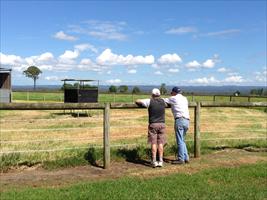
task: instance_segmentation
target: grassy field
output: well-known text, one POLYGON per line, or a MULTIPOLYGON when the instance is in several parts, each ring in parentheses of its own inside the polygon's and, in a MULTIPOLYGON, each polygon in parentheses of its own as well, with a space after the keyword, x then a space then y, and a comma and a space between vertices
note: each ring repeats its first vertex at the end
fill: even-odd
MULTIPOLYGON (((42 102, 63 102, 64 100, 64 96, 63 92, 31 92, 13 92, 12 95, 12 101, 16 102, 19 101, 28 101, 35 102, 33 101, 42 102)), ((144 95, 138 94, 131 95, 133 94, 123 94, 117 93, 119 94, 100 94, 99 97, 99 102, 133 102, 137 99, 144 98, 150 98, 150 95, 144 95)), ((194 96, 191 95, 187 96, 189 101, 213 101, 213 96, 194 96)), ((230 97, 217 96, 215 101, 224 102, 228 102, 230 101, 230 97)), ((232 97, 232 101, 247 102, 248 102, 248 98, 246 97, 232 97)), ((261 98, 251 97, 250 100, 252 102, 266 102, 267 98, 261 98)), ((167 94, 166 96, 162 96, 164 97, 168 97, 167 94)))
POLYGON ((126 177, 118 180, 109 180, 94 182, 86 182, 65 187, 47 188, 30 188, 19 190, 13 189, 1 193, 1 199, 85 199, 106 199, 113 200, 122 199, 126 200, 131 199, 214 199, 232 200, 255 199, 263 200, 266 199, 267 193, 266 189, 267 185, 266 181, 267 177, 267 166, 265 162, 233 168, 226 168, 222 167, 215 169, 209 169, 193 174, 174 174, 166 176, 146 179, 126 177))
MULTIPOLYGON (((18 166, 25 165, 29 166, 40 164, 46 168, 53 168, 80 165, 84 165, 89 162, 85 155, 89 154, 94 157, 94 162, 102 163, 103 120, 103 113, 99 110, 86 110, 80 112, 80 117, 77 117, 77 111, 34 111, 1 111, 1 152, 2 152, 0 168, 3 172, 12 166, 18 166), (91 147, 95 148, 93 153, 91 147), (6 154, 4 152, 15 152, 6 154)), ((267 114, 261 110, 238 108, 202 108, 201 115, 201 127, 202 153, 208 153, 217 148, 233 147, 242 148, 250 146, 255 147, 267 147, 266 134, 266 120, 267 114)), ((118 154, 118 148, 135 148, 135 154, 129 156, 137 156, 149 159, 149 148, 146 143, 147 127, 147 113, 146 109, 134 109, 132 110, 111 110, 111 135, 112 159, 124 158, 130 154, 121 150, 118 154)), ((166 148, 165 155, 172 155, 176 153, 176 148, 173 130, 173 117, 170 109, 166 110, 166 119, 168 143, 166 148)), ((190 109, 191 120, 187 140, 191 157, 193 153, 193 132, 194 130, 193 109, 190 109)))
MULTIPOLYGON (((266 157, 267 141, 266 134, 267 126, 266 122, 267 114, 263 109, 235 108, 201 108, 201 159, 193 159, 192 163, 183 167, 175 166, 168 164, 162 169, 148 169, 144 166, 138 168, 138 162, 142 160, 150 162, 150 148, 147 144, 147 109, 120 110, 112 109, 110 118, 111 126, 111 158, 112 164, 111 171, 103 172, 96 168, 89 176, 97 177, 100 173, 107 174, 114 174, 112 179, 94 180, 79 179, 89 173, 90 167, 85 170, 81 167, 88 167, 88 162, 96 167, 103 166, 103 151, 102 147, 103 139, 103 110, 80 110, 78 115, 78 110, 52 111, 43 110, 39 111, 0 111, 0 119, 1 129, 0 134, 1 144, 0 167, 1 175, 16 177, 16 172, 20 178, 14 179, 12 183, 8 182, 0 183, 5 189, 1 193, 1 199, 154 199, 256 199, 265 200, 267 195, 266 169, 267 171, 266 157), (43 180, 39 175, 43 170, 51 172, 55 185, 49 186, 36 185, 35 180, 44 183, 49 179, 45 175, 43 180), (118 170, 115 163, 125 163, 125 161, 132 162, 135 169, 128 168, 128 165, 120 164, 118 170), (243 149, 239 155, 238 151, 232 151, 225 154, 223 149, 243 149), (123 170, 137 176, 123 175, 117 177, 123 170), (77 174, 76 183, 71 183, 72 174, 77 174), (32 179, 32 183, 26 185, 23 178, 32 179), (75 169, 82 169, 85 174, 79 174, 75 169), (70 169, 70 175, 66 174, 65 169, 70 169), (59 177, 55 173, 64 174, 59 177), (15 187, 18 180, 19 188, 15 187), (256 153, 250 151, 264 151, 256 153), (36 168, 42 170, 32 171, 36 168)), ((13 93, 13 102, 62 102, 63 93, 31 93, 29 99, 26 93, 13 93)), ((173 119, 171 109, 166 109, 166 119, 168 143, 165 149, 164 158, 175 157, 176 147, 173 129, 173 119)), ((149 95, 128 95, 122 94, 114 95, 100 94, 100 102, 131 102, 138 98, 149 98, 149 95)), ((187 140, 190 156, 193 157, 193 143, 194 121, 193 109, 190 109, 191 120, 187 140)), ((194 97, 194 100, 205 100, 212 101, 213 97, 200 97, 194 97)), ((222 98, 217 101, 230 101, 226 98, 222 98)), ((248 101, 244 97, 243 101, 248 101)))

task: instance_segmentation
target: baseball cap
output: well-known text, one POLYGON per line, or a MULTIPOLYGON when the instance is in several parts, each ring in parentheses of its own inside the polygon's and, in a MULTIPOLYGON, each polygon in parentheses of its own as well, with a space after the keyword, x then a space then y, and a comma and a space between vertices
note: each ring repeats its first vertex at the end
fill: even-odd
POLYGON ((152 95, 159 96, 160 96, 160 90, 156 88, 155 87, 152 91, 152 95))
POLYGON ((173 87, 172 92, 174 92, 178 94, 179 92, 180 94, 182 90, 178 87, 173 87))

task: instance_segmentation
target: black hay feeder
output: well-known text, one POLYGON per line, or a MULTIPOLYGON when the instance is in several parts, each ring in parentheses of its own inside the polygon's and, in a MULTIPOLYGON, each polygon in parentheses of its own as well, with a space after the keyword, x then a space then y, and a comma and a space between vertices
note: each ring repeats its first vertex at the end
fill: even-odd
POLYGON ((99 84, 99 80, 90 80, 70 79, 64 79, 61 81, 64 81, 64 103, 94 103, 98 102, 99 84), (70 84, 73 83, 74 83, 74 85, 70 84))

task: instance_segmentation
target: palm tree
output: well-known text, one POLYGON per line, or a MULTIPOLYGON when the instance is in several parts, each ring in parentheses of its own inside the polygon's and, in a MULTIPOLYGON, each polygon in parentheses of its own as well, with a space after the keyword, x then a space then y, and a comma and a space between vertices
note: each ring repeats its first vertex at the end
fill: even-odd
POLYGON ((32 66, 28 67, 24 72, 23 70, 23 74, 27 77, 32 78, 34 82, 34 91, 36 87, 36 81, 39 77, 39 75, 43 72, 37 67, 35 66, 32 66))

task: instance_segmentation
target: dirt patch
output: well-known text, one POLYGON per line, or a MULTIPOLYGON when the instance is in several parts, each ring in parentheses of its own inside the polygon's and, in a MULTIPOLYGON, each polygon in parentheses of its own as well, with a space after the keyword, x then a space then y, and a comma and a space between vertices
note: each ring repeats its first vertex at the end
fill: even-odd
POLYGON ((211 168, 222 167, 236 167, 245 164, 253 164, 257 162, 267 162, 267 156, 265 153, 253 152, 249 152, 244 150, 230 149, 223 149, 225 150, 214 152, 213 154, 205 155, 198 159, 192 158, 189 164, 183 165, 173 165, 169 162, 175 158, 171 157, 166 158, 164 167, 154 169, 149 166, 148 161, 146 161, 135 163, 123 161, 117 162, 112 162, 110 168, 105 170, 99 167, 89 166, 82 166, 49 171, 36 166, 29 168, 24 168, 14 169, 6 173, 1 173, 0 191, 4 191, 10 188, 16 188, 21 189, 27 187, 59 187, 80 182, 91 181, 97 181, 111 179, 116 179, 125 176, 148 178, 169 175, 173 173, 180 173, 193 174, 202 170, 211 168))

